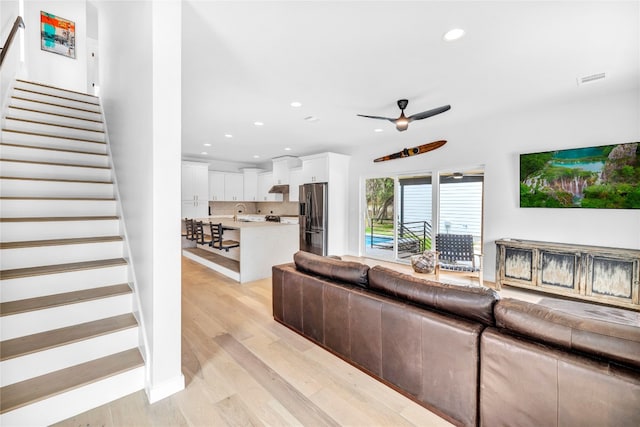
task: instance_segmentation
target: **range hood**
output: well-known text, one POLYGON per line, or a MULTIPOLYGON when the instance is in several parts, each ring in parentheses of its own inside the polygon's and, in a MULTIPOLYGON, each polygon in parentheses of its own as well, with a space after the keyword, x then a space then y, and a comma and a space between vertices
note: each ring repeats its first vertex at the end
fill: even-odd
POLYGON ((288 194, 289 192, 289 186, 288 184, 286 185, 276 185, 272 186, 270 190, 267 192, 271 193, 284 194, 288 194))

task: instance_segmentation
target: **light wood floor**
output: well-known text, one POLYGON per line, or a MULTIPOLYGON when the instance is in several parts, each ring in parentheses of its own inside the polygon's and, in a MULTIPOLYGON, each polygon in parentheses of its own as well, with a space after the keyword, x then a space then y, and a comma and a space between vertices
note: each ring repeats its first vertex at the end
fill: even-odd
POLYGON ((266 279, 241 285, 203 266, 183 257, 182 304, 182 364, 187 386, 185 390, 150 406, 142 391, 62 422, 58 426, 259 426, 263 425, 284 426, 449 426, 447 422, 274 321, 271 309, 271 279, 266 279))

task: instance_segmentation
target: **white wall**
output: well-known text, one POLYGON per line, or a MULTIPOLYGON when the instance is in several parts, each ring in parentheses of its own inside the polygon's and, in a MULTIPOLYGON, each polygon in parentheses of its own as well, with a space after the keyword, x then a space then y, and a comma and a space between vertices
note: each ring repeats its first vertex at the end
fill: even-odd
POLYGON ((181 311, 180 200, 180 123, 181 87, 180 78, 181 38, 181 3, 177 1, 156 2, 144 1, 119 2, 101 1, 95 3, 98 8, 99 27, 101 91, 118 183, 137 282, 137 286, 148 344, 147 353, 148 381, 147 392, 151 403, 184 387, 184 379, 181 373, 181 311))
MULTIPOLYGON (((612 93, 594 87, 593 95, 583 91, 572 100, 562 102, 554 100, 544 105, 532 106, 525 110, 507 112, 470 123, 460 123, 446 134, 431 139, 448 139, 447 145, 435 151, 415 157, 374 164, 370 148, 352 156, 350 183, 352 195, 361 194, 360 181, 362 177, 391 175, 411 171, 454 170, 473 165, 485 164, 484 237, 484 253, 485 279, 495 281, 495 240, 501 238, 514 238, 640 249, 640 210, 561 209, 519 208, 519 154, 522 153, 640 141, 640 89, 612 93)), ((350 199, 350 234, 349 249, 351 254, 358 254, 359 209, 360 196, 350 199)))
POLYGON ((86 71, 87 67, 86 48, 86 0, 52 1, 25 0, 25 20, 26 64, 28 72, 28 78, 33 81, 40 82, 86 93, 86 71), (76 30, 76 59, 41 50, 40 25, 40 11, 54 14, 59 17, 75 22, 76 30))

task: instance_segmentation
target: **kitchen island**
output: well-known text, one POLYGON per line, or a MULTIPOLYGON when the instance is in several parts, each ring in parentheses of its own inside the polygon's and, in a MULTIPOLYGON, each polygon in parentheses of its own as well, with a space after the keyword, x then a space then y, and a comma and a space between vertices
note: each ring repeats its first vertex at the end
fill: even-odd
POLYGON ((293 254, 299 250, 299 229, 297 224, 259 221, 236 221, 232 218, 222 217, 204 217, 195 219, 203 222, 205 236, 205 240, 211 240, 209 223, 221 223, 224 230, 223 239, 239 241, 240 245, 227 251, 213 248, 208 245, 196 245, 197 250, 183 249, 183 255, 241 283, 271 277, 271 266, 293 261, 293 254), (213 255, 208 257, 206 252, 213 255))

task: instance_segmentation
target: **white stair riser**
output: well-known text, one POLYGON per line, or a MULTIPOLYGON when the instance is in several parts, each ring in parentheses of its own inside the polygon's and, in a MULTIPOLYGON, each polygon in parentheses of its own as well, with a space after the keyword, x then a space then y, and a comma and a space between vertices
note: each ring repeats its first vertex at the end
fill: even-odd
POLYGON ((54 197, 91 197, 110 198, 114 196, 113 184, 86 183, 51 181, 21 180, 8 179, 2 179, 0 182, 0 192, 2 196, 43 197, 47 196, 54 197))
POLYGON ((26 134, 9 130, 3 130, 1 140, 6 143, 14 143, 18 144, 71 150, 75 150, 87 152, 106 152, 106 144, 103 142, 93 142, 85 140, 77 140, 60 137, 47 136, 26 134))
POLYGON ((112 216, 116 215, 116 202, 113 200, 107 200, 103 201, 99 200, 5 200, 0 201, 0 216, 8 218, 44 216, 112 216))
POLYGON ((72 221, 53 221, 31 222, 0 222, 0 237, 3 242, 38 240, 69 238, 94 237, 120 235, 119 219, 111 220, 94 220, 72 221))
POLYGON ((16 96, 35 101, 40 101, 75 109, 91 111, 92 112, 100 112, 100 106, 97 104, 82 102, 65 98, 61 98, 56 96, 30 92, 16 88, 13 93, 16 96))
POLYGON ((6 316, 0 317, 0 331, 3 340, 11 339, 51 330, 88 322, 114 316, 125 314, 132 312, 132 294, 127 294, 83 302, 6 316))
POLYGON ((0 266, 3 270, 32 267, 46 265, 51 265, 107 259, 121 258, 123 255, 123 244, 121 240, 114 242, 105 242, 85 244, 78 244, 34 247, 11 249, 4 249, 0 250, 0 266))
POLYGON ((129 283, 128 270, 127 264, 109 267, 52 274, 0 280, 0 302, 6 302, 76 291, 124 283, 129 283))
POLYGON ((60 106, 24 99, 22 97, 18 97, 14 94, 10 101, 10 105, 13 106, 48 112, 52 112, 58 114, 62 114, 74 117, 90 119, 91 120, 102 120, 101 114, 96 112, 87 111, 61 107, 60 106))
POLYGON ((99 101, 97 97, 86 94, 79 93, 56 88, 44 86, 27 82, 19 81, 15 81, 14 88, 24 89, 32 91, 44 93, 49 94, 55 96, 60 96, 75 99, 81 101, 96 103, 99 101))
POLYGON ((22 109, 13 107, 8 107, 6 114, 7 116, 61 125, 84 128, 100 131, 104 130, 104 123, 91 120, 85 120, 72 117, 68 117, 64 115, 50 114, 38 111, 34 111, 26 109, 22 109))
POLYGON ((58 163, 109 167, 108 156, 104 154, 90 154, 73 152, 42 149, 27 147, 22 147, 7 145, 0 145, 0 157, 7 159, 58 163))
POLYGON ((38 352, 0 362, 0 376, 1 382, 0 386, 4 386, 66 368, 95 359, 138 347, 138 326, 128 329, 99 336, 38 352))
POLYGON ((58 395, 45 400, 0 415, 0 425, 17 427, 24 426, 35 426, 50 425, 120 398, 143 389, 145 384, 145 367, 140 367, 58 395))
POLYGON ((6 161, 0 161, 0 166, 3 176, 14 177, 52 179, 64 179, 87 180, 105 182, 111 182, 111 170, 103 168, 75 166, 66 166, 6 161))
POLYGON ((60 136, 86 140, 104 142, 105 138, 103 132, 84 130, 40 123, 27 122, 19 120, 14 120, 9 117, 5 117, 3 129, 12 130, 31 132, 43 134, 60 136))

